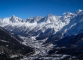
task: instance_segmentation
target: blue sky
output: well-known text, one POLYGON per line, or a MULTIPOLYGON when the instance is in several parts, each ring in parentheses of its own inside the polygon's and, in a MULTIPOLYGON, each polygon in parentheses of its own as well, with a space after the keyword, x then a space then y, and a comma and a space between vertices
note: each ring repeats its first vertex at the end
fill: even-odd
POLYGON ((9 17, 13 15, 15 15, 21 18, 25 19, 29 17, 41 16, 45 16, 49 14, 57 15, 57 16, 61 15, 65 12, 74 12, 79 9, 82 9, 83 11, 83 0, 0 0, 0 18, 9 17))

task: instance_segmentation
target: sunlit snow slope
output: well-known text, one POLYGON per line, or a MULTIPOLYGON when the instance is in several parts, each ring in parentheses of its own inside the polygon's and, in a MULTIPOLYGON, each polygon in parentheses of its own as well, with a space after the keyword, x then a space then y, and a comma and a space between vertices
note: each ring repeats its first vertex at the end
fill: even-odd
POLYGON ((56 41, 60 39, 69 35, 71 35, 78 34, 83 32, 83 26, 82 28, 83 24, 83 12, 82 10, 78 10, 74 13, 66 12, 61 15, 63 16, 55 16, 50 14, 44 17, 39 16, 31 18, 26 18, 28 19, 24 20, 13 15, 13 16, 8 18, 0 19, 0 26, 4 27, 6 29, 12 33, 17 34, 20 38, 24 40, 23 44, 31 46, 35 48, 40 51, 43 49, 44 51, 45 51, 52 47, 51 43, 49 46, 50 47, 46 49, 45 47, 43 48, 43 43, 54 42, 56 39, 56 41), (41 47, 42 49, 40 49, 41 47))

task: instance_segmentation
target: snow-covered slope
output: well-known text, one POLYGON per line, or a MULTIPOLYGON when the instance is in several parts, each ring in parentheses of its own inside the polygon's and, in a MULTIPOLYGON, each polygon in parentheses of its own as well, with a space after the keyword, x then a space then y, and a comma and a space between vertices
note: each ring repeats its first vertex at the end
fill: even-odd
POLYGON ((52 35, 55 34, 56 36, 56 31, 58 33, 62 31, 64 31, 64 33, 62 35, 65 33, 65 36, 73 34, 76 34, 82 31, 79 31, 83 29, 81 28, 82 24, 83 16, 83 11, 81 10, 79 10, 74 13, 66 12, 62 14, 64 15, 60 16, 55 16, 50 14, 44 17, 38 16, 33 18, 29 18, 25 20, 25 21, 20 18, 17 17, 13 15, 13 16, 8 18, 0 19, 0 25, 9 31, 11 31, 16 34, 26 36, 33 36, 40 37, 40 40, 47 38, 52 35), (80 28, 77 28, 78 27, 80 28))
MULTIPOLYGON (((17 17, 13 15, 13 16, 8 18, 0 19, 0 26, 4 27, 6 29, 12 33, 17 34, 20 38, 24 40, 23 44, 31 46, 35 48, 35 46, 38 47, 40 47, 36 50, 40 49, 42 52, 42 49, 45 51, 46 50, 42 43, 47 42, 45 43, 51 42, 55 42, 53 41, 58 40, 69 35, 82 33, 83 31, 82 22, 83 24, 83 11, 81 10, 76 11, 75 13, 67 12, 63 13, 62 16, 55 16, 50 14, 44 17, 39 16, 32 18, 27 18, 26 20, 22 20, 22 19, 17 17), (41 49, 39 48, 43 48, 41 49)), ((50 46, 49 47, 49 48, 53 46, 52 45, 50 46)), ((48 51, 48 48, 47 49, 48 51)))
POLYGON ((83 32, 83 26, 82 28, 83 24, 83 11, 81 10, 79 10, 74 13, 70 13, 68 12, 63 14, 62 18, 60 19, 64 20, 63 23, 64 21, 69 23, 65 24, 65 26, 63 26, 63 28, 57 31, 54 35, 50 36, 46 42, 52 42, 50 41, 55 42, 53 41, 58 40, 67 36, 72 35, 78 34, 83 32))
MULTIPOLYGON (((70 19, 68 17, 62 16, 64 17, 60 16, 48 15, 45 17, 41 17, 29 18, 25 20, 27 21, 22 21, 22 19, 17 17, 13 16, 9 18, 5 18, 0 21, 0 25, 9 31, 11 31, 16 34, 20 34, 28 36, 28 35, 31 36, 35 36, 39 35, 40 37, 40 33, 41 34, 45 35, 50 34, 48 33, 52 31, 54 33, 51 33, 51 35, 55 33, 60 30, 61 30, 61 28, 69 23, 70 19)), ((45 38, 49 36, 50 35, 46 36, 45 38)))
MULTIPOLYGON (((8 32, 7 30, 5 30, 4 28, 0 27, 0 60, 11 60, 11 59, 9 59, 9 58, 14 58, 15 57, 14 55, 17 55, 17 58, 19 55, 24 55, 25 56, 27 53, 29 56, 31 53, 34 53, 34 49, 28 46, 25 46, 25 45, 21 44, 21 41, 20 38, 17 37, 18 37, 8 32), (7 58, 8 58, 8 59, 6 59, 6 56, 8 56, 7 58), (13 55, 14 57, 12 57, 13 55), (5 56, 5 55, 7 55, 5 56), (5 55, 4 54, 5 54, 5 55)), ((16 60, 16 59, 15 59, 16 60)))
MULTIPOLYGON (((82 22, 83 18, 83 11, 81 10, 79 10, 74 13, 66 12, 62 14, 64 15, 60 16, 55 16, 50 14, 44 17, 38 16, 33 18, 29 18, 25 20, 25 21, 20 18, 17 17, 13 15, 13 16, 8 18, 0 19, 0 25, 9 31, 11 31, 13 33, 20 35, 26 36, 30 36, 31 37, 32 36, 38 39, 39 40, 46 39, 50 37, 48 36, 54 35, 55 37, 55 35, 60 33, 65 36, 67 36, 73 34, 81 33, 82 31, 82 26, 81 28, 82 24, 83 20, 82 22)), ((54 37, 53 38, 54 40, 54 37)))
POLYGON ((82 28, 83 24, 83 11, 81 10, 79 10, 75 12, 70 21, 69 24, 68 24, 62 28, 59 32, 62 31, 64 31, 64 37, 69 35, 73 35, 78 34, 83 32, 83 26, 82 28))

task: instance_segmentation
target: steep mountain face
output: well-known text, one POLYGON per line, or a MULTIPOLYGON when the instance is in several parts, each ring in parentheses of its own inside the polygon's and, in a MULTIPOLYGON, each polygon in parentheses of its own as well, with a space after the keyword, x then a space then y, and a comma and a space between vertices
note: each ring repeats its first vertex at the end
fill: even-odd
POLYGON ((58 44, 56 45, 60 47, 65 47, 63 46, 68 47, 82 47, 83 45, 83 33, 80 33, 80 34, 68 36, 61 39, 54 44, 58 44))
POLYGON ((14 16, 14 15, 8 20, 11 21, 12 23, 21 22, 22 20, 22 19, 14 16))
MULTIPOLYGON (((25 19, 27 20, 22 20, 22 19, 15 16, 10 17, 8 18, 0 19, 0 26, 1 26, 7 30, 11 33, 15 35, 15 34, 17 35, 24 41, 21 43, 32 47, 35 48, 36 52, 37 50, 36 54, 37 56, 40 52, 41 54, 39 55, 45 55, 45 51, 46 52, 54 46, 50 43, 56 43, 56 41, 58 45, 60 42, 57 42, 59 39, 62 43, 62 40, 64 44, 67 44, 67 42, 65 43, 67 37, 69 40, 68 36, 71 36, 70 38, 74 38, 72 36, 77 35, 81 33, 83 33, 83 29, 82 25, 83 21, 83 11, 81 10, 79 10, 74 13, 66 12, 62 14, 64 15, 60 16, 55 16, 50 14, 44 17, 36 16, 38 17, 30 18, 25 19), (48 43, 50 44, 47 45, 43 45, 47 43, 48 43), (45 48, 46 47, 48 48, 45 48)), ((72 40, 73 39, 70 39, 68 43, 69 44, 70 44, 69 42, 72 42, 72 44, 76 44, 78 40, 75 40, 77 41, 73 43, 72 40)), ((62 45, 64 46, 63 43, 62 45)))
POLYGON ((52 14, 45 16, 47 17, 39 17, 41 16, 37 17, 39 16, 33 18, 29 18, 25 20, 25 21, 20 18, 17 17, 13 15, 12 17, 8 18, 0 19, 0 25, 6 29, 11 32, 19 35, 22 35, 25 36, 23 35, 28 36, 28 35, 31 36, 40 37, 39 41, 40 40, 42 40, 43 38, 40 38, 42 37, 43 35, 45 40, 45 38, 49 37, 47 38, 49 38, 50 34, 52 37, 52 35, 56 35, 57 34, 63 32, 62 35, 65 35, 60 37, 62 37, 74 34, 81 33, 83 28, 81 28, 82 24, 83 12, 82 10, 79 10, 74 13, 67 12, 65 13, 61 16, 57 16, 51 15, 52 14), (80 28, 75 28, 78 27, 80 28), (52 32, 54 33, 49 33, 52 32), (48 34, 48 36, 46 35, 48 34))
POLYGON ((54 35, 48 38, 48 40, 46 42, 51 42, 51 41, 54 42, 55 40, 58 40, 67 36, 66 36, 75 35, 83 32, 82 23, 83 23, 83 11, 82 10, 79 10, 77 11, 73 14, 71 13, 70 14, 68 13, 65 15, 68 16, 70 21, 69 21, 69 23, 63 27, 62 29, 56 32, 55 35, 54 35), (68 14, 68 15, 67 14, 68 14), (71 15, 70 15, 71 14, 71 15))
POLYGON ((34 36, 32 37, 36 36, 34 37, 38 39, 38 40, 46 39, 50 36, 54 34, 58 31, 62 29, 63 27, 64 26, 68 24, 70 20, 71 19, 67 16, 68 17, 62 16, 57 16, 49 15, 45 17, 41 17, 31 18, 26 19, 26 21, 21 21, 23 20, 17 17, 13 16, 9 18, 4 18, 4 19, 0 21, 0 25, 9 31, 15 34, 26 36, 34 36), (37 38, 37 37, 42 38, 40 39, 37 38), (44 38, 41 37, 44 36, 44 38))
MULTIPOLYGON (((55 56, 55 54, 63 54, 61 55, 66 54, 71 56, 71 59, 75 59, 73 58, 78 59, 83 59, 83 33, 78 33, 80 34, 68 36, 61 39, 54 43, 55 46, 50 50, 48 52, 49 55, 51 55, 55 56)), ((68 59, 69 60, 69 58, 65 59, 67 60, 68 59)), ((64 60, 64 59, 63 58, 63 60, 64 60)))
MULTIPOLYGON (((9 59, 10 57, 12 58, 11 56, 13 56, 13 55, 17 55, 18 57, 19 55, 28 55, 32 53, 34 53, 34 49, 30 47, 26 46, 21 43, 22 42, 22 40, 21 41, 19 37, 17 37, 14 35, 10 33, 9 32, 1 27, 0 27, 0 56, 1 57, 0 60, 4 60, 5 56, 3 56, 3 54, 8 54, 6 56, 10 56, 9 59), (19 39, 19 40, 18 40, 19 39), (1 54, 2 54, 2 55, 1 54), (2 56, 2 57, 1 56, 2 56), (3 58, 2 58, 3 57, 3 58)), ((6 60, 6 59, 5 60, 6 60)))

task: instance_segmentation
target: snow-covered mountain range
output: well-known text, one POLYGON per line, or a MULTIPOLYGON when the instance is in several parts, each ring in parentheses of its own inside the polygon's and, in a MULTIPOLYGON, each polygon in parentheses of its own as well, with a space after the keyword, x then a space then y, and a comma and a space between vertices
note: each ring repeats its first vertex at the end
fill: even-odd
POLYGON ((44 47, 43 43, 54 42, 67 36, 74 35, 76 35, 80 33, 83 33, 83 26, 82 28, 83 24, 83 10, 78 10, 74 13, 68 12, 63 13, 62 16, 58 16, 52 15, 50 14, 44 17, 39 16, 31 18, 26 18, 28 19, 24 20, 13 15, 12 17, 4 18, 5 19, 0 19, 0 26, 4 28, 13 34, 17 34, 20 38, 24 40, 23 44, 28 45, 31 47, 35 48, 37 52, 36 51, 36 55, 40 53, 41 52, 42 54, 40 55, 42 55, 50 49, 51 49, 53 45, 51 44, 50 43, 47 47, 49 48, 46 48, 46 46, 44 47))
POLYGON ((63 34, 62 35, 62 37, 74 34, 77 34, 83 32, 82 30, 83 28, 82 29, 83 15, 83 11, 81 10, 79 10, 77 11, 74 13, 67 12, 62 14, 64 15, 60 16, 55 16, 50 14, 44 17, 36 16, 38 17, 30 18, 25 19, 27 20, 22 20, 22 19, 17 17, 13 15, 13 16, 8 18, 0 19, 0 26, 4 27, 6 29, 11 32, 15 34, 26 36, 34 37, 39 40, 47 39, 48 38, 53 35, 55 35, 59 33, 63 34))
MULTIPOLYGON (((35 52, 33 55, 30 56, 45 56, 49 55, 47 54, 49 50, 51 50, 57 43, 57 46, 66 46, 66 47, 68 46, 83 46, 83 36, 82 38, 83 32, 83 10, 77 10, 77 11, 73 13, 69 12, 66 12, 61 15, 62 16, 58 16, 52 15, 50 14, 44 17, 39 16, 31 18, 28 18, 25 20, 22 19, 13 15, 13 16, 2 19, 0 19, 0 25, 3 29, 4 28, 10 32, 11 34, 16 35, 22 39, 23 41, 20 42, 23 44, 29 46, 33 48, 34 48, 35 52)), ((76 51, 79 48, 77 47, 76 51)))

